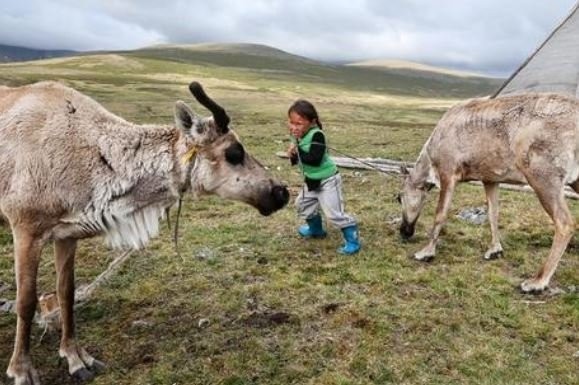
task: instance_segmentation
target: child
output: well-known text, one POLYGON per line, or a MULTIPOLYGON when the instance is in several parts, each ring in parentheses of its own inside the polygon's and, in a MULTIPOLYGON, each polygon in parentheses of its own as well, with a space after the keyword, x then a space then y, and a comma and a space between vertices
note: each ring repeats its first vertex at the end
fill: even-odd
POLYGON ((320 207, 329 222, 341 229, 345 242, 343 246, 338 249, 339 253, 348 255, 357 253, 361 247, 359 239, 357 222, 353 217, 344 212, 344 206, 342 198, 342 184, 341 177, 335 164, 328 154, 321 122, 314 106, 306 100, 298 100, 288 109, 288 125, 293 139, 288 151, 293 166, 298 163, 304 175, 305 184, 296 200, 296 205, 298 216, 307 222, 298 229, 299 235, 305 238, 322 238, 326 236, 320 213, 320 207))

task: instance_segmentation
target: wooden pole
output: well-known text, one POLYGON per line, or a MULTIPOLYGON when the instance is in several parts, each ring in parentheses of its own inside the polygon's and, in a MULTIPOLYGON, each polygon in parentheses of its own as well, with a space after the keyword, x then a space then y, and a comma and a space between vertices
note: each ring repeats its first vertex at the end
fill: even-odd
MULTIPOLYGON (((359 158, 366 163, 371 164, 373 167, 368 166, 353 159, 342 157, 332 157, 337 166, 348 169, 379 170, 389 174, 400 174, 401 170, 401 166, 405 166, 408 170, 414 168, 414 163, 393 160, 381 158, 359 158)), ((516 185, 504 183, 500 183, 499 188, 507 190, 525 192, 534 192, 530 186, 526 185, 516 185)), ((575 200, 579 200, 579 195, 570 188, 566 186, 564 192, 565 197, 575 200)), ((282 152, 278 152, 276 155, 282 158, 288 158, 286 153, 282 152)), ((483 186, 480 181, 469 182, 469 184, 483 186)))

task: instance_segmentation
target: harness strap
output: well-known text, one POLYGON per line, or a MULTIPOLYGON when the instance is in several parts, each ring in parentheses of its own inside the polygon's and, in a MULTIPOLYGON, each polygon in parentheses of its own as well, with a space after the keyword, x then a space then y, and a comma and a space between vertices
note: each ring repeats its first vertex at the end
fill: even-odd
MULTIPOLYGON (((200 147, 198 146, 193 146, 182 156, 181 161, 185 166, 186 163, 187 167, 186 170, 185 181, 179 190, 179 194, 177 212, 175 223, 173 238, 174 245, 176 253, 181 258, 178 242, 179 221, 181 212, 183 196, 188 186, 191 182, 191 175, 197 159, 196 155, 198 154, 200 147)), ((168 210, 167 213, 168 223, 170 224, 169 216, 168 215, 168 210)))

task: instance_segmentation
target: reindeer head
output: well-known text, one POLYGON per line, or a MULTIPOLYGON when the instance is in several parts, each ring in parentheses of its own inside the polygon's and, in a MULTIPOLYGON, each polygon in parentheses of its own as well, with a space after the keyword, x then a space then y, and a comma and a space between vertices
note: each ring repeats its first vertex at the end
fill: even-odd
POLYGON ((398 194, 397 200, 402 206, 402 221, 400 227, 400 234, 405 239, 409 239, 414 235, 415 229, 415 225, 424 206, 426 195, 435 185, 427 181, 417 180, 413 176, 405 167, 401 168, 401 173, 404 179, 401 193, 398 194))
POLYGON ((188 149, 189 154, 196 153, 196 158, 190 172, 190 186, 196 193, 215 194, 223 198, 241 201, 249 204, 256 208, 263 215, 269 215, 285 206, 290 198, 286 186, 272 179, 264 167, 256 159, 246 152, 238 137, 229 127, 230 120, 224 109, 207 96, 199 83, 193 82, 189 87, 191 92, 197 101, 212 112, 212 117, 202 117, 194 113, 188 105, 180 101, 175 104, 175 118, 177 127, 184 133, 189 142, 188 149))

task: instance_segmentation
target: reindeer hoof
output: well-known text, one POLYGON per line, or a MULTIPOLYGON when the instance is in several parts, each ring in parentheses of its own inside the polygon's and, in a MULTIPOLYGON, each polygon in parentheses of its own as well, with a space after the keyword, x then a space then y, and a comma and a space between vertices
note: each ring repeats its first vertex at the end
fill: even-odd
POLYGON ((17 374, 9 367, 6 373, 8 377, 14 379, 14 385, 40 385, 39 377, 37 371, 32 367, 30 367, 17 374))
POLYGON ((485 253, 484 258, 484 260, 489 261, 498 259, 503 257, 503 251, 501 250, 499 251, 489 252, 485 253))
POLYGON ((81 368, 73 373, 72 376, 75 381, 86 382, 91 381, 95 376, 91 371, 85 368, 81 368))
POLYGON ((532 281, 525 281, 520 285, 520 289, 522 293, 527 294, 533 294, 535 295, 543 293, 548 287, 548 285, 540 284, 537 283, 532 281))
POLYGON ((23 376, 8 376, 13 378, 14 380, 14 385, 40 385, 40 382, 38 376, 36 372, 32 372, 34 373, 29 373, 23 376))

